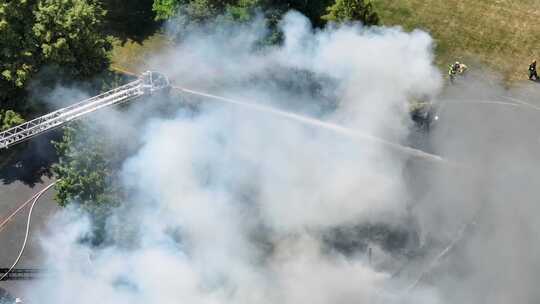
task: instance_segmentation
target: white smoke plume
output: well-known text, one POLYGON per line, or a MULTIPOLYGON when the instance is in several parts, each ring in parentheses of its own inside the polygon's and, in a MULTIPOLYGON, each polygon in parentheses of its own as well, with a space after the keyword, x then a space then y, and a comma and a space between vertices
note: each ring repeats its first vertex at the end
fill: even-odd
MULTIPOLYGON (((487 183, 475 169, 507 170, 507 166, 487 167, 486 153, 500 147, 495 138, 486 145, 473 140, 489 131, 475 129, 458 141, 450 126, 457 122, 477 127, 477 123, 452 106, 446 107, 432 145, 436 153, 462 160, 470 154, 470 171, 444 170, 428 165, 411 168, 410 157, 371 142, 352 139, 336 133, 239 106, 200 99, 197 110, 180 109, 174 118, 154 118, 140 128, 133 119, 125 119, 142 133, 140 150, 124 164, 122 173, 124 185, 130 192, 129 198, 108 222, 108 246, 90 249, 79 240, 90 232, 85 217, 68 210, 54 221, 54 227, 44 238, 51 277, 29 286, 24 297, 31 303, 188 303, 192 304, 303 303, 446 303, 453 293, 466 303, 480 300, 488 288, 473 278, 482 272, 472 270, 467 282, 484 291, 475 295, 458 292, 463 286, 448 266, 438 270, 443 283, 421 284, 418 288, 406 289, 417 278, 436 250, 452 238, 474 213, 481 200, 498 199, 492 188, 500 189, 509 197, 518 193, 516 182, 504 189, 502 181, 493 178, 487 183), (374 224, 411 231, 408 242, 419 234, 421 246, 427 250, 407 264, 407 253, 391 252, 375 241, 370 244, 373 256, 360 249, 348 255, 328 244, 329 231, 374 224)), ((313 31, 305 17, 291 11, 283 20, 284 46, 258 50, 257 44, 266 32, 261 21, 256 21, 248 26, 230 26, 211 33, 193 32, 177 47, 154 59, 153 65, 169 76, 175 84, 253 103, 258 103, 316 118, 397 143, 407 143, 412 127, 407 109, 410 98, 439 96, 443 79, 433 63, 433 40, 423 31, 404 32, 400 28, 366 27, 355 24, 313 31), (308 87, 313 80, 318 87, 308 87)), ((463 255, 488 254, 487 247, 468 244, 463 255)), ((510 153, 528 156, 526 164, 537 158, 514 146, 510 153)), ((528 203, 534 188, 532 181, 525 193, 517 196, 528 203)), ((509 154, 489 154, 502 162, 509 154)), ((494 218, 505 219, 502 206, 494 218)), ((181 95, 178 102, 195 102, 181 95)), ((519 180, 519 167, 510 176, 519 180)), ((481 259, 476 256, 464 259, 469 262, 481 259)))

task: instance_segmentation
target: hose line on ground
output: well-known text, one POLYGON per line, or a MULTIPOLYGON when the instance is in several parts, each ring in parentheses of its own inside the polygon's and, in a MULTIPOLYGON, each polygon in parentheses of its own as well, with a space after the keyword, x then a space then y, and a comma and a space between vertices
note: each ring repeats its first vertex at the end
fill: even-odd
MULTIPOLYGON (((26 226, 26 230, 24 240, 19 253, 16 259, 12 265, 8 270, 1 278, 0 276, 0 281, 4 280, 14 268, 15 268, 23 254, 25 250, 29 234, 31 222, 32 213, 34 208, 36 204, 43 194, 47 192, 51 187, 55 185, 58 181, 55 181, 43 189, 33 196, 30 200, 32 200, 32 204, 29 211, 26 226)), ((27 203, 23 204, 24 205, 27 203)))

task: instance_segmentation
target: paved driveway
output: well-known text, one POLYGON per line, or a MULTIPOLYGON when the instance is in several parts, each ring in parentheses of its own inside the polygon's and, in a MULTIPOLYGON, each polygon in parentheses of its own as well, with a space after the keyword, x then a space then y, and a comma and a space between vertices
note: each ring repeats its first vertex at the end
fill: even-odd
MULTIPOLYGON (((35 194, 53 181, 49 168, 51 163, 55 160, 54 151, 49 143, 50 137, 46 136, 31 141, 28 145, 19 148, 9 162, 0 169, 0 222, 35 194)), ((17 267, 21 268, 42 267, 41 263, 43 256, 40 251, 39 240, 39 232, 46 225, 47 221, 59 208, 53 200, 55 190, 51 189, 48 193, 44 194, 34 209, 30 234, 25 251, 17 267)), ((29 204, 16 215, 0 233, 0 268, 9 268, 18 255, 24 238, 28 213, 31 204, 29 204)), ((0 294, 2 294, 2 289, 6 290, 11 294, 16 296, 24 285, 26 281, 1 281, 0 286, 0 294)), ((5 157, 9 154, 1 154, 5 157)))

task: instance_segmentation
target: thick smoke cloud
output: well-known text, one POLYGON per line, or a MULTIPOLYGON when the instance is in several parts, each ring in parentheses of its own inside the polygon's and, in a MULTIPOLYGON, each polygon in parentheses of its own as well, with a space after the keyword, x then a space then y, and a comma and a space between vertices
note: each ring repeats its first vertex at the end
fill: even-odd
POLYGON ((417 163, 407 156, 378 145, 240 106, 179 95, 179 102, 197 105, 180 109, 172 118, 153 118, 141 129, 134 118, 120 112, 110 116, 131 126, 129 134, 140 133, 141 149, 123 164, 122 179, 131 196, 108 222, 107 246, 91 249, 79 241, 90 232, 87 220, 71 209, 60 215, 43 241, 50 258, 51 278, 32 284, 25 297, 33 303, 247 303, 447 303, 456 298, 465 303, 508 301, 533 302, 532 286, 517 278, 524 273, 532 283, 537 276, 527 267, 535 262, 536 245, 528 254, 522 254, 534 240, 534 198, 538 196, 539 175, 530 170, 538 167, 538 142, 525 144, 522 138, 534 138, 532 129, 523 127, 538 117, 515 108, 522 120, 517 122, 503 109, 465 102, 498 96, 506 91, 474 79, 441 94, 442 77, 433 63, 433 40, 423 31, 404 32, 399 28, 365 28, 357 24, 313 32, 306 18, 292 11, 283 19, 284 46, 265 49, 257 47, 266 32, 261 20, 247 26, 218 26, 214 32, 192 31, 178 47, 165 51, 150 64, 169 76, 176 85, 310 116, 397 143, 408 144, 413 127, 408 115, 408 100, 416 98, 431 98, 442 104, 438 121, 426 145, 436 153, 460 162, 461 166, 449 168, 417 163), (362 235, 368 244, 345 252, 332 245, 336 229, 355 235, 381 226, 402 232, 406 241, 386 244, 373 238, 373 234, 362 235), (456 235, 461 236, 452 250, 458 257, 432 262, 456 235), (513 278, 499 279, 510 268, 513 278), (406 289, 425 272, 414 288, 406 289))

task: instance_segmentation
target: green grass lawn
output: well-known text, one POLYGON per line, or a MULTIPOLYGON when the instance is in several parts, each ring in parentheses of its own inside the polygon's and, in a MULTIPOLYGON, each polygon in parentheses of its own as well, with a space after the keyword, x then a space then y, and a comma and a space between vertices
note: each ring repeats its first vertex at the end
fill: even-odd
POLYGON ((388 25, 401 25, 408 30, 419 28, 426 30, 435 38, 437 44, 436 49, 438 65, 445 68, 452 61, 461 60, 467 63, 472 63, 474 69, 486 64, 490 69, 500 72, 506 80, 513 81, 526 78, 528 65, 533 58, 538 58, 540 45, 540 0, 372 0, 383 24, 388 25))

